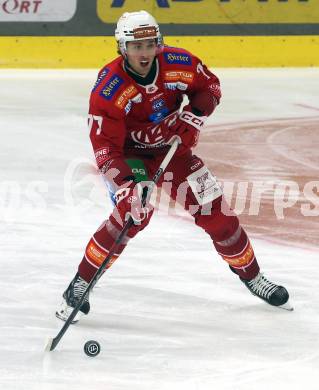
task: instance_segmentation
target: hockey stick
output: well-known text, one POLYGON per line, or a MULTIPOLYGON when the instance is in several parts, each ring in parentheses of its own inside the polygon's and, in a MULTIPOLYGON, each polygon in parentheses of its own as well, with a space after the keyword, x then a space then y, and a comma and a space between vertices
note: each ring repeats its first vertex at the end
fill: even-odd
MULTIPOLYGON (((125 224, 123 228, 119 234, 117 238, 111 247, 107 256, 103 262, 94 275, 83 294, 79 301, 75 307, 59 332, 54 338, 49 338, 47 344, 45 348, 46 351, 53 351, 56 347, 69 327, 71 323, 79 311, 86 297, 92 288, 101 276, 106 266, 107 266, 115 252, 116 247, 120 244, 131 226, 134 224, 132 217, 130 217, 125 224)), ((148 197, 149 198, 155 186, 171 160, 175 153, 177 149, 180 142, 179 136, 172 141, 170 148, 167 153, 148 186, 147 194, 143 200, 142 198, 142 203, 145 204, 148 197)))

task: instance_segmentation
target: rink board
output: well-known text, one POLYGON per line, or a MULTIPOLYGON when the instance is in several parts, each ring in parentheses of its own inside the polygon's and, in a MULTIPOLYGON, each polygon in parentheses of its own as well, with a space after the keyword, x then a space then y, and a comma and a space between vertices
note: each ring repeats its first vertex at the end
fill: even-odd
MULTIPOLYGON (((208 66, 217 67, 304 67, 319 66, 319 35, 285 36, 173 36, 165 38, 165 43, 172 46, 184 47, 200 57, 208 66)), ((97 36, 89 37, 68 37, 58 36, 54 37, 26 36, 1 36, 0 41, 0 68, 98 68, 110 61, 116 56, 116 46, 114 38, 97 36)))

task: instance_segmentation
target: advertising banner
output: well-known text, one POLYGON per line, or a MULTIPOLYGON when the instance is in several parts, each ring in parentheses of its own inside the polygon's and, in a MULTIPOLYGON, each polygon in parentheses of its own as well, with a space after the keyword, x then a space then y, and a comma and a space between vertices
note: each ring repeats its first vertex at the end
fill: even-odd
POLYGON ((227 24, 231 25, 242 24, 302 24, 319 23, 319 11, 318 0, 213 0, 152 0, 148 1, 142 0, 97 0, 97 10, 99 18, 105 23, 115 23, 122 13, 126 11, 130 12, 143 9, 154 15, 159 23, 190 24, 227 24))
POLYGON ((77 0, 0 0, 0 22, 64 22, 69 20, 75 15, 77 4, 77 0))

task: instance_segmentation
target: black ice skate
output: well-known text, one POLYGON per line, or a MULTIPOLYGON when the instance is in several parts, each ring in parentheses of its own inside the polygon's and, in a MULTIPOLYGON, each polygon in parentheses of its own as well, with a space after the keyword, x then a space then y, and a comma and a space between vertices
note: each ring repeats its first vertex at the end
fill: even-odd
MULTIPOLYGON (((63 300, 60 307, 56 312, 56 317, 64 321, 66 321, 73 310, 73 309, 77 304, 81 298, 88 285, 86 281, 80 277, 78 273, 77 273, 63 294, 63 300)), ((89 295, 87 295, 79 311, 71 323, 73 324, 77 322, 80 318, 82 314, 88 314, 90 310, 89 295)))
MULTIPOLYGON (((269 281, 263 274, 259 272, 255 278, 250 280, 240 279, 242 281, 252 294, 258 297, 266 302, 271 305, 287 310, 292 311, 293 307, 288 302, 289 298, 289 294, 285 287, 277 285, 269 281)), ((233 267, 229 266, 232 272, 237 273, 233 267)))
POLYGON ((263 274, 259 272, 257 276, 253 279, 249 280, 245 280, 241 278, 240 279, 246 286, 252 294, 267 302, 268 304, 288 310, 293 310, 293 309, 288 302, 289 294, 285 287, 277 285, 269 281, 263 274))

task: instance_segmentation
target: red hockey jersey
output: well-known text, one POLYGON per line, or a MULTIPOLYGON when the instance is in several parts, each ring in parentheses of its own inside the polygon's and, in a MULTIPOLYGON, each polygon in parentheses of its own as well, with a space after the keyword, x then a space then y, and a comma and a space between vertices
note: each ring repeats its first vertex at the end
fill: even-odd
POLYGON ((129 169, 124 162, 125 156, 130 155, 164 153, 167 149, 168 134, 170 126, 175 123, 184 95, 188 96, 191 106, 202 112, 203 115, 210 115, 219 101, 221 96, 219 80, 197 57, 183 49, 171 47, 165 47, 156 58, 156 72, 155 77, 151 84, 144 86, 137 83, 125 70, 122 56, 108 64, 100 71, 90 97, 89 119, 90 137, 93 147, 98 167, 105 172, 111 167, 128 173, 129 169))

